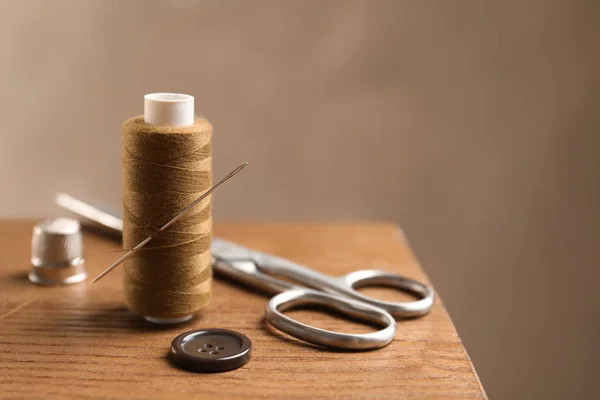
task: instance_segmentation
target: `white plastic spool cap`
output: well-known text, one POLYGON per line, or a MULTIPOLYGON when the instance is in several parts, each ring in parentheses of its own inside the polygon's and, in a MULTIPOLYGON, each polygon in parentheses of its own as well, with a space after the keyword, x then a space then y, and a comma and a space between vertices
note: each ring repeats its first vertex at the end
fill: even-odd
MULTIPOLYGON (((194 97, 186 94, 172 93, 153 93, 144 96, 144 121, 149 124, 154 125, 161 126, 182 127, 194 125, 194 97)), ((191 319, 194 315, 189 315, 175 318, 161 318, 146 316, 145 319, 151 323, 160 324, 175 324, 184 322, 191 319)))
POLYGON ((146 123, 153 125, 163 126, 182 127, 194 125, 194 97, 186 94, 172 93, 153 93, 144 96, 144 119, 146 123))

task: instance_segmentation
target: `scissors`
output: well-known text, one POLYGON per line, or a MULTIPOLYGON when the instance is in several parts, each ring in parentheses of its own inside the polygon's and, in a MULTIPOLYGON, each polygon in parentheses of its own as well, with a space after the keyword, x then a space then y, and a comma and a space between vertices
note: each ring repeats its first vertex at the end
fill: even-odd
POLYGON ((272 293, 278 293, 268 302, 265 315, 268 322, 278 329, 296 338, 315 344, 327 347, 356 350, 376 349, 389 344, 393 339, 397 330, 396 318, 418 317, 427 314, 433 306, 435 294, 432 288, 417 281, 395 274, 379 270, 359 270, 338 278, 330 277, 289 260, 265 253, 248 249, 244 247, 215 237, 212 243, 213 271, 272 293), (364 334, 351 334, 331 331, 318 328, 302 323, 287 316, 282 312, 301 305, 317 305, 332 309, 343 315, 383 326, 380 331, 364 334), (390 286, 422 297, 417 301, 397 303, 380 300, 362 294, 355 289, 365 286, 390 286), (288 277, 307 286, 294 285, 286 281, 275 278, 270 274, 288 277))
MULTIPOLYGON (((434 303, 435 293, 430 286, 400 275, 380 270, 359 270, 340 277, 330 277, 286 259, 273 255, 249 249, 237 244, 213 237, 211 249, 213 269, 217 273, 276 295, 268 302, 265 314, 267 321, 276 328, 296 338, 325 347, 352 350, 366 350, 384 347, 392 341, 397 330, 396 318, 411 318, 423 316, 430 311, 434 303), (331 331, 311 326, 295 320, 284 314, 285 311, 301 305, 316 305, 331 309, 349 318, 370 322, 383 328, 375 332, 363 334, 353 334, 331 331), (417 296, 419 300, 408 302, 389 302, 363 295, 357 289, 367 286, 378 286, 393 287, 417 296), (289 278, 304 285, 294 284, 271 276, 276 275, 289 278)), ((62 193, 56 200, 59 205, 106 228, 112 233, 122 233, 122 219, 62 193)))

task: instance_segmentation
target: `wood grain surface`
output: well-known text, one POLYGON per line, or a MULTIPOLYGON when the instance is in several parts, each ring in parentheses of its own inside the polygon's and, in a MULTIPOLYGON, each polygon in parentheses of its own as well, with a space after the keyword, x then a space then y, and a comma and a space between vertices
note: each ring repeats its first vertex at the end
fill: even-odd
MULTIPOLYGON (((92 287, 87 283, 51 288, 33 285, 28 280, 32 221, 2 221, 0 225, 0 398, 107 398, 140 399, 163 398, 312 398, 486 398, 485 393, 458 335, 439 297, 431 313, 423 318, 399 321, 399 330, 393 343, 380 350, 365 352, 332 351, 303 343, 265 325, 263 314, 268 297, 263 294, 218 278, 214 282, 213 298, 207 310, 188 324, 169 327, 152 325, 129 313, 123 306, 122 271, 118 269, 92 287), (166 358, 173 337, 187 330, 208 327, 228 328, 244 333, 253 341, 253 356, 249 364, 237 370, 218 374, 199 374, 178 369, 166 358)), ((400 231, 395 225, 383 223, 217 223, 215 228, 216 235, 250 247, 280 255, 329 274, 339 275, 361 268, 377 268, 398 272, 419 280, 428 281, 400 231)), ((86 231, 85 243, 90 275, 95 275, 117 258, 118 242, 86 231)), ((368 331, 372 328, 343 320, 319 310, 291 311, 296 318, 321 327, 350 332, 368 331)), ((401 297, 387 290, 369 288, 368 293, 391 299, 401 297)))

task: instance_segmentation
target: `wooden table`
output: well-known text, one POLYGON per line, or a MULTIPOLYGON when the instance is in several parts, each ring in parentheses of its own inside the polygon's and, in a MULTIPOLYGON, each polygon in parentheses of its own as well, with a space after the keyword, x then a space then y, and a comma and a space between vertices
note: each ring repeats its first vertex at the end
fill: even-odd
MULTIPOLYGON (((169 398, 343 398, 486 398, 484 390, 456 331, 439 297, 431 314, 419 319, 399 321, 399 330, 393 343, 383 349, 367 352, 340 352, 319 348, 299 341, 268 327, 262 319, 267 297, 258 292, 215 278, 212 303, 206 311, 187 324, 168 327, 152 325, 132 315, 123 307, 120 269, 93 286, 84 283, 63 287, 40 287, 28 282, 32 222, 4 221, 0 224, 0 398, 123 398, 132 399, 169 398), (246 334, 253 341, 253 356, 249 364, 237 370, 218 374, 199 374, 178 369, 169 362, 167 355, 172 338, 184 331, 204 327, 229 328, 246 334)), ((392 223, 217 223, 215 229, 216 235, 251 247, 283 256, 330 274, 339 275, 361 268, 375 268, 395 271, 423 281, 427 279, 399 229, 392 223)), ((118 242, 94 233, 86 233, 85 241, 89 272, 93 277, 120 254, 108 251, 119 247, 118 242)), ((369 327, 345 321, 322 312, 290 311, 296 318, 324 328, 353 332, 370 331, 369 327)), ((397 300, 400 296, 385 289, 367 289, 367 293, 397 300)))

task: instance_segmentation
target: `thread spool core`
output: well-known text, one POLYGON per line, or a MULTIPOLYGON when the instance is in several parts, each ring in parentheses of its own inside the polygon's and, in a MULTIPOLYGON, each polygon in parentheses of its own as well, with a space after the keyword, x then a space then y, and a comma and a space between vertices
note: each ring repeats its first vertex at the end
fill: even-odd
POLYGON ((179 127, 192 126, 194 123, 194 97, 186 94, 174 93, 153 93, 144 95, 144 121, 149 124, 153 125, 179 127))
MULTIPOLYGON (((176 93, 153 93, 144 95, 144 121, 149 124, 161 126, 182 127, 190 126, 194 125, 194 97, 186 94, 176 93)), ((146 316, 144 317, 147 321, 152 323, 166 325, 183 323, 190 320, 194 315, 191 314, 182 317, 170 318, 162 318, 146 316)))
POLYGON ((192 314, 181 317, 171 318, 162 318, 145 316, 144 318, 149 322, 164 325, 177 324, 189 321, 193 316, 193 314, 192 314))

